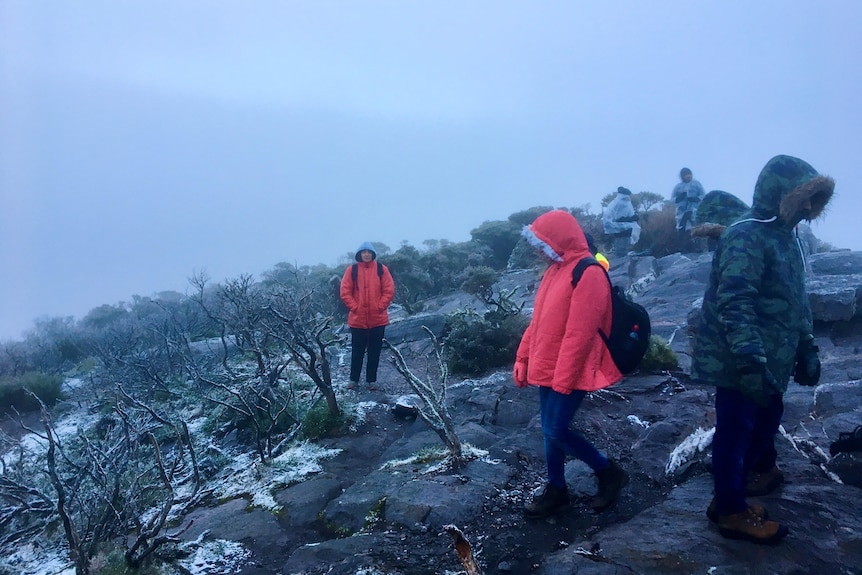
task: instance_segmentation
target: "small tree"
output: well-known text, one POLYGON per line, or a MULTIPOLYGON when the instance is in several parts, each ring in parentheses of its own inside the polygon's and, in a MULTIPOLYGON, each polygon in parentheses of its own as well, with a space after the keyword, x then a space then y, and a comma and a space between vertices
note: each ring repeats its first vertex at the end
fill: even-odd
POLYGON ((448 377, 448 371, 442 355, 442 349, 436 337, 430 329, 423 326, 431 341, 435 362, 439 375, 439 380, 436 385, 432 382, 429 374, 428 381, 424 381, 413 373, 408 366, 400 350, 384 339, 384 345, 393 352, 392 361, 398 371, 424 403, 418 410, 419 415, 440 438, 446 447, 453 466, 458 467, 464 463, 461 442, 456 432, 453 421, 446 405, 446 396, 448 377))

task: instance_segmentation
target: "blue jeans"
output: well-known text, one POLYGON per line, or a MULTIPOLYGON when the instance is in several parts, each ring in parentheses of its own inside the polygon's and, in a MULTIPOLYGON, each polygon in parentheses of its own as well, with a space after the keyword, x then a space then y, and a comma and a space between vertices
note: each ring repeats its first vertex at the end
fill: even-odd
POLYGON ((716 428, 712 445, 712 458, 716 506, 719 516, 738 513, 746 509, 745 489, 748 474, 758 462, 765 459, 774 462, 774 437, 777 432, 783 412, 782 394, 771 395, 767 407, 759 406, 738 390, 718 387, 715 396, 716 428))
POLYGON ((568 395, 559 393, 548 387, 539 387, 542 431, 544 438, 545 453, 548 470, 548 484, 562 488, 566 488, 565 471, 565 456, 570 455, 585 462, 596 472, 603 470, 610 464, 607 457, 596 449, 589 441, 569 426, 586 393, 585 391, 574 391, 568 395))

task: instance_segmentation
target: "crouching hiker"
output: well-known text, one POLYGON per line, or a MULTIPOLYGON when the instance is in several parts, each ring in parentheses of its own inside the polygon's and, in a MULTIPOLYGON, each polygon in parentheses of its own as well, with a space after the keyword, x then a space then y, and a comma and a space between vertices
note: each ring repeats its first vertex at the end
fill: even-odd
POLYGON ((615 462, 610 460, 578 432, 570 428, 570 423, 586 394, 611 385, 623 379, 598 331, 609 334, 611 327, 611 299, 609 283, 604 271, 595 264, 587 267, 576 287, 572 285, 574 267, 580 260, 591 256, 584 233, 575 218, 567 211, 555 210, 539 216, 533 224, 524 228, 522 235, 548 259, 549 263, 537 291, 531 322, 523 334, 516 356, 513 375, 517 387, 538 386, 548 479, 543 491, 524 507, 527 518, 545 517, 567 508, 569 499, 564 472, 565 457, 569 454, 587 463, 598 476, 599 490, 590 504, 598 512, 612 504, 628 481, 628 474, 615 462))
POLYGON ((751 478, 772 478, 762 493, 779 485, 782 476, 775 465, 774 439, 783 413, 783 396, 792 373, 802 385, 815 385, 819 379, 820 365, 812 334, 813 326, 804 280, 804 261, 794 230, 798 222, 818 218, 833 195, 834 180, 820 175, 807 162, 788 156, 777 156, 769 161, 758 176, 751 208, 723 232, 714 255, 711 271, 703 301, 701 321, 693 342, 692 379, 715 387, 716 428, 712 448, 714 498, 707 511, 708 519, 717 523, 722 536, 767 544, 779 542, 789 531, 786 526, 769 518, 762 505, 746 502, 746 492, 757 492, 751 478))

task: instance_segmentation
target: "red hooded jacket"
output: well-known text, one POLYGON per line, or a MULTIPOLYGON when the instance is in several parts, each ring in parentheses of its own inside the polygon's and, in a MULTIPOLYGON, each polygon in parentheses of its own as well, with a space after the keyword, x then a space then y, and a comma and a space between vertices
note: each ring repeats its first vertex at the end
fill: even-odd
POLYGON ((377 261, 373 260, 369 262, 357 262, 357 279, 355 284, 352 277, 352 265, 345 270, 340 287, 340 297, 349 310, 348 319, 348 326, 353 328, 366 329, 388 325, 389 319, 387 309, 394 297, 395 287, 393 279, 387 266, 382 266, 383 272, 382 277, 378 276, 377 261))
POLYGON ((516 363, 526 364, 526 384, 549 387, 560 393, 568 394, 575 390, 593 391, 607 387, 621 380, 622 375, 612 360, 610 353, 599 332, 610 333, 612 310, 609 282, 600 266, 587 266, 576 287, 572 287, 572 270, 580 259, 591 256, 583 231, 575 218, 568 211, 556 210, 540 215, 523 234, 535 245, 543 249, 554 261, 546 271, 536 295, 531 322, 522 337, 516 356, 516 363))

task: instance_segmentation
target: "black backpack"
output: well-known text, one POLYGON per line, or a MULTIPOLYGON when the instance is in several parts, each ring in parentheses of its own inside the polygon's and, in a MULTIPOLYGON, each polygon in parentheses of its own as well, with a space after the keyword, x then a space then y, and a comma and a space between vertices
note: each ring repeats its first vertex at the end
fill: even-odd
POLYGON ((650 319, 647 310, 642 306, 632 301, 619 286, 612 285, 606 270, 595 258, 588 257, 579 261, 573 270, 572 286, 576 286, 586 268, 592 265, 598 265, 605 273, 611 289, 612 313, 612 324, 610 334, 606 335, 599 329, 599 334, 607 346, 614 362, 622 374, 629 374, 637 368, 644 356, 649 346, 651 331, 650 319))

